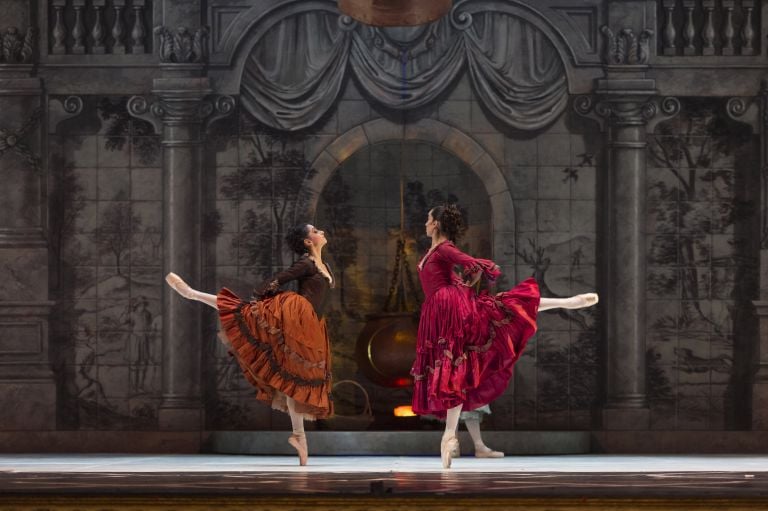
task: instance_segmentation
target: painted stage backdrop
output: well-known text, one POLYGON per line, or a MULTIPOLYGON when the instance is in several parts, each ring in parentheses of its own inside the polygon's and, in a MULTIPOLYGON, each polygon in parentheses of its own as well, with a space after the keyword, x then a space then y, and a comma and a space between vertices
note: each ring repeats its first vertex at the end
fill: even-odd
MULTIPOLYGON (((17 2, 0 0, 22 32, 3 31, 8 44, 0 62, 0 171, 4 178, 0 215, 0 255, 4 285, 0 301, 0 398, 7 411, 0 430, 82 431, 263 430, 289 428, 288 418, 258 403, 235 363, 218 340, 215 311, 195 302, 169 309, 163 274, 173 269, 208 293, 225 286, 248 298, 254 286, 294 261, 282 238, 292 225, 307 220, 328 233, 326 256, 338 279, 327 314, 335 380, 355 380, 369 392, 374 418, 391 417, 393 408, 410 402, 410 387, 387 388, 365 377, 354 352, 367 315, 381 312, 390 292, 401 234, 406 241, 404 259, 416 280, 416 264, 429 245, 423 226, 429 207, 450 201, 460 204, 468 227, 457 245, 475 256, 495 259, 504 273, 491 293, 534 275, 545 297, 563 297, 597 289, 604 300, 592 309, 541 313, 538 331, 517 364, 513 383, 495 403, 483 427, 498 430, 748 430, 768 427, 759 406, 765 393, 759 376, 768 355, 761 349, 766 238, 764 113, 768 96, 758 80, 765 63, 759 3, 736 2, 738 37, 699 38, 686 47, 682 2, 520 2, 484 0, 466 12, 458 5, 447 19, 416 29, 374 29, 340 16, 331 1, 265 12, 258 0, 239 5, 210 0, 194 15, 173 11, 182 30, 149 29, 166 2, 132 3, 134 14, 122 21, 108 0, 109 22, 143 27, 144 33, 97 35, 89 5, 85 37, 71 30, 80 19, 71 5, 50 4, 48 20, 62 8, 63 20, 35 30, 39 15, 17 2), (713 73, 708 89, 688 71, 691 67, 713 73), (737 81, 728 68, 746 62, 754 69, 737 81)), ((350 416, 361 411, 364 396, 352 387, 336 389, 337 410, 350 416)), ((408 422, 415 429, 436 429, 442 426, 428 418, 408 422)), ((389 418, 375 424, 398 429, 389 418)))

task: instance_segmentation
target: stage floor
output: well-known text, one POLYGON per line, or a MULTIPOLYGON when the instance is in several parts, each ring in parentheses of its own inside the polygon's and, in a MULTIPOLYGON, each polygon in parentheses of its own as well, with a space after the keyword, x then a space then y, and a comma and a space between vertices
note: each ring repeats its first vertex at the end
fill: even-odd
POLYGON ((768 456, 687 455, 677 456, 569 455, 565 456, 511 456, 501 459, 457 458, 450 470, 443 470, 438 456, 409 457, 359 456, 313 456, 306 467, 300 467, 295 456, 206 455, 82 455, 19 454, 0 456, 0 494, 79 494, 252 495, 287 495, 360 496, 383 495, 397 496, 428 495, 545 497, 627 497, 768 498, 768 456))

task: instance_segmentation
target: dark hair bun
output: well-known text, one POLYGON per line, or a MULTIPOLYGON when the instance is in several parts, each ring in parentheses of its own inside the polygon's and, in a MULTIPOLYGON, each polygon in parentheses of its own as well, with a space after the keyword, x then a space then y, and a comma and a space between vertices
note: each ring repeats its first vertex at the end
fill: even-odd
POLYGON ((456 204, 448 204, 434 207, 432 211, 433 218, 440 223, 440 231, 450 240, 455 242, 460 233, 463 231, 463 217, 462 213, 456 204))
POLYGON ((308 224, 300 224, 289 229, 285 237, 285 240, 292 250, 298 254, 302 254, 308 251, 304 241, 309 236, 309 231, 308 224))

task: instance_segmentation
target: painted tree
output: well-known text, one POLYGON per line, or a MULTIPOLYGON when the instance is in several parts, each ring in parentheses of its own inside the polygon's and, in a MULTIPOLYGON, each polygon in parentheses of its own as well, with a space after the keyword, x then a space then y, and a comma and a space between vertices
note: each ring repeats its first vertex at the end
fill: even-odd
MULTIPOLYGON (((726 119, 722 105, 699 99, 687 98, 680 116, 658 126, 648 145, 649 165, 657 168, 658 178, 649 183, 649 210, 655 218, 656 235, 649 246, 649 265, 660 267, 649 280, 648 291, 657 296, 674 296, 681 301, 681 313, 662 313, 648 327, 659 335, 659 342, 674 343, 674 370, 669 360, 662 360, 661 351, 650 346, 647 357, 648 391, 652 398, 673 400, 678 390, 664 372, 677 371, 690 374, 702 371, 729 372, 729 391, 737 395, 747 390, 752 361, 735 340, 754 337, 752 319, 746 316, 746 303, 756 292, 757 253, 759 240, 755 202, 759 187, 749 180, 758 173, 745 170, 756 165, 750 129, 726 119), (678 344, 678 335, 685 330, 697 332, 711 331, 720 343, 733 343, 728 351, 714 358, 678 344), (728 310, 724 317, 714 307, 718 299, 725 299, 730 303, 719 303, 728 310)), ((677 413, 685 415, 688 420, 707 421, 712 408, 708 401, 689 399, 685 407, 677 405, 677 413)), ((725 420, 747 421, 748 411, 743 410, 725 420)), ((702 392, 709 392, 709 383, 702 383, 702 392)), ((712 339, 706 349, 713 350, 715 345, 712 339)))
MULTIPOLYGON (((544 380, 539 390, 537 399, 545 400, 552 410, 559 412, 567 410, 587 410, 596 404, 598 398, 596 386, 598 357, 597 350, 597 332, 595 326, 595 316, 600 314, 599 306, 576 310, 555 309, 546 313, 556 315, 572 323, 576 328, 577 336, 575 342, 566 342, 564 346, 548 350, 547 354, 536 360, 537 364, 556 363, 547 369, 552 375, 544 380), (566 363, 569 367, 570 378, 564 370, 566 363)), ((564 297, 553 290, 547 282, 547 273, 553 261, 547 254, 547 248, 540 246, 534 238, 529 238, 526 246, 519 247, 515 252, 522 262, 531 268, 542 295, 548 297, 564 297)), ((570 264, 572 270, 579 267, 581 256, 578 251, 572 254, 570 264)), ((542 345, 548 340, 554 344, 555 339, 541 330, 537 335, 542 345)), ((569 243, 579 238, 572 238, 569 243)))
MULTIPOLYGON (((310 179, 315 173, 304 159, 303 150, 297 149, 303 139, 303 135, 277 131, 263 126, 256 126, 248 136, 252 146, 246 162, 233 173, 224 177, 221 192, 227 198, 239 201, 254 199, 268 201, 271 218, 267 218, 264 212, 251 209, 247 220, 252 228, 265 233, 270 232, 274 234, 271 254, 273 266, 279 268, 284 266, 283 255, 283 237, 294 210, 298 192, 306 179, 310 179)), ((262 252, 264 246, 258 246, 248 242, 249 234, 241 228, 237 241, 241 248, 250 245, 251 249, 262 252)), ((250 258, 255 260, 261 257, 254 253, 250 258)))
MULTIPOLYGON (((712 248, 701 236, 717 232, 726 232, 736 224, 753 216, 754 203, 736 193, 733 170, 720 168, 718 160, 743 151, 750 141, 751 134, 748 127, 729 122, 720 115, 719 106, 713 106, 711 101, 689 98, 684 111, 678 118, 660 125, 648 145, 651 164, 667 171, 672 180, 660 180, 650 183, 650 191, 655 197, 650 206, 661 229, 680 236, 656 237, 651 248, 651 262, 663 265, 675 260, 684 270, 680 273, 681 298, 692 304, 698 319, 712 325, 716 330, 720 328, 701 307, 703 278, 700 267, 711 265, 755 264, 740 246, 732 245, 731 254, 720 256, 720 260, 713 259, 712 248)), ((669 290, 672 283, 657 278, 651 281, 651 290, 661 292, 669 290)), ((684 310, 679 320, 685 324, 697 320, 684 310)))
POLYGON ((141 218, 132 213, 130 202, 112 202, 104 212, 100 226, 92 234, 92 239, 99 247, 101 253, 107 253, 114 256, 118 275, 122 275, 122 260, 130 249, 133 243, 135 235, 141 227, 141 218))
POLYGON ((358 241, 354 231, 354 209, 351 205, 352 193, 351 187, 345 182, 341 173, 337 172, 327 184, 323 192, 325 207, 324 216, 329 225, 320 226, 329 232, 329 244, 336 267, 335 272, 338 278, 341 308, 348 314, 357 314, 357 312, 349 309, 346 302, 345 283, 345 276, 348 269, 356 263, 357 259, 358 241))
POLYGON ((104 147, 107 151, 118 151, 123 149, 126 143, 132 140, 139 163, 143 165, 154 165, 161 153, 161 148, 159 139, 150 123, 130 116, 127 110, 128 97, 121 97, 117 99, 105 97, 98 102, 98 110, 100 118, 107 124, 105 132, 107 136, 104 147))

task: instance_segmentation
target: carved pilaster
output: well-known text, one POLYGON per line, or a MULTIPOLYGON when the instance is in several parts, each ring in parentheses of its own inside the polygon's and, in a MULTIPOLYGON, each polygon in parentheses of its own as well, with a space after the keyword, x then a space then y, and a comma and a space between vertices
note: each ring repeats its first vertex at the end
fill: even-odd
POLYGON ((737 97, 729 99, 726 110, 731 119, 750 125, 755 133, 759 134, 761 147, 760 176, 760 290, 759 300, 752 301, 758 318, 759 340, 755 356, 755 365, 752 383, 752 428, 758 430, 768 429, 768 81, 763 80, 758 95, 753 97, 737 97))
MULTIPOLYGON (((132 97, 127 104, 131 115, 151 122, 162 135, 164 187, 163 219, 164 223, 164 272, 172 271, 182 275, 194 287, 200 283, 201 220, 200 216, 200 175, 202 171, 202 136, 207 124, 234 111, 234 99, 226 96, 209 98, 210 90, 207 78, 155 79, 152 100, 139 96, 132 97)), ((202 425, 202 411, 200 389, 200 362, 201 352, 199 318, 200 309, 197 304, 181 298, 164 286, 163 305, 163 397, 159 415, 160 427, 164 429, 198 430, 202 425)))
MULTIPOLYGON (((47 224, 45 158, 43 153, 45 131, 43 93, 40 80, 31 78, 0 79, 0 174, 4 183, 0 190, 0 280, 4 283, 0 288, 0 408, 14 412, 0 415, 0 430, 34 429, 39 430, 55 429, 56 388, 48 354, 48 322, 52 304, 48 299, 48 251, 45 233, 47 224)), ((12 46, 5 51, 19 51, 12 46)))
POLYGON ((0 172, 3 172, 4 186, 0 188, 0 216, 3 220, 0 224, 0 246, 4 243, 44 246, 43 230, 44 226, 44 205, 41 199, 44 195, 45 176, 42 171, 43 166, 41 121, 44 117, 44 111, 41 105, 42 93, 40 80, 31 78, 0 80, 0 131, 0 172))
POLYGON ((675 115, 679 110, 679 102, 673 98, 658 99, 654 81, 638 77, 626 77, 627 73, 612 72, 622 77, 599 80, 595 96, 578 96, 573 104, 576 112, 597 121, 605 134, 607 170, 601 200, 607 213, 601 221, 600 230, 605 243, 600 253, 608 278, 601 284, 606 321, 606 355, 607 361, 606 401, 603 411, 603 428, 608 429, 646 429, 650 426, 645 384, 645 316, 646 250, 645 230, 646 210, 645 187, 647 134, 657 122, 675 115))

